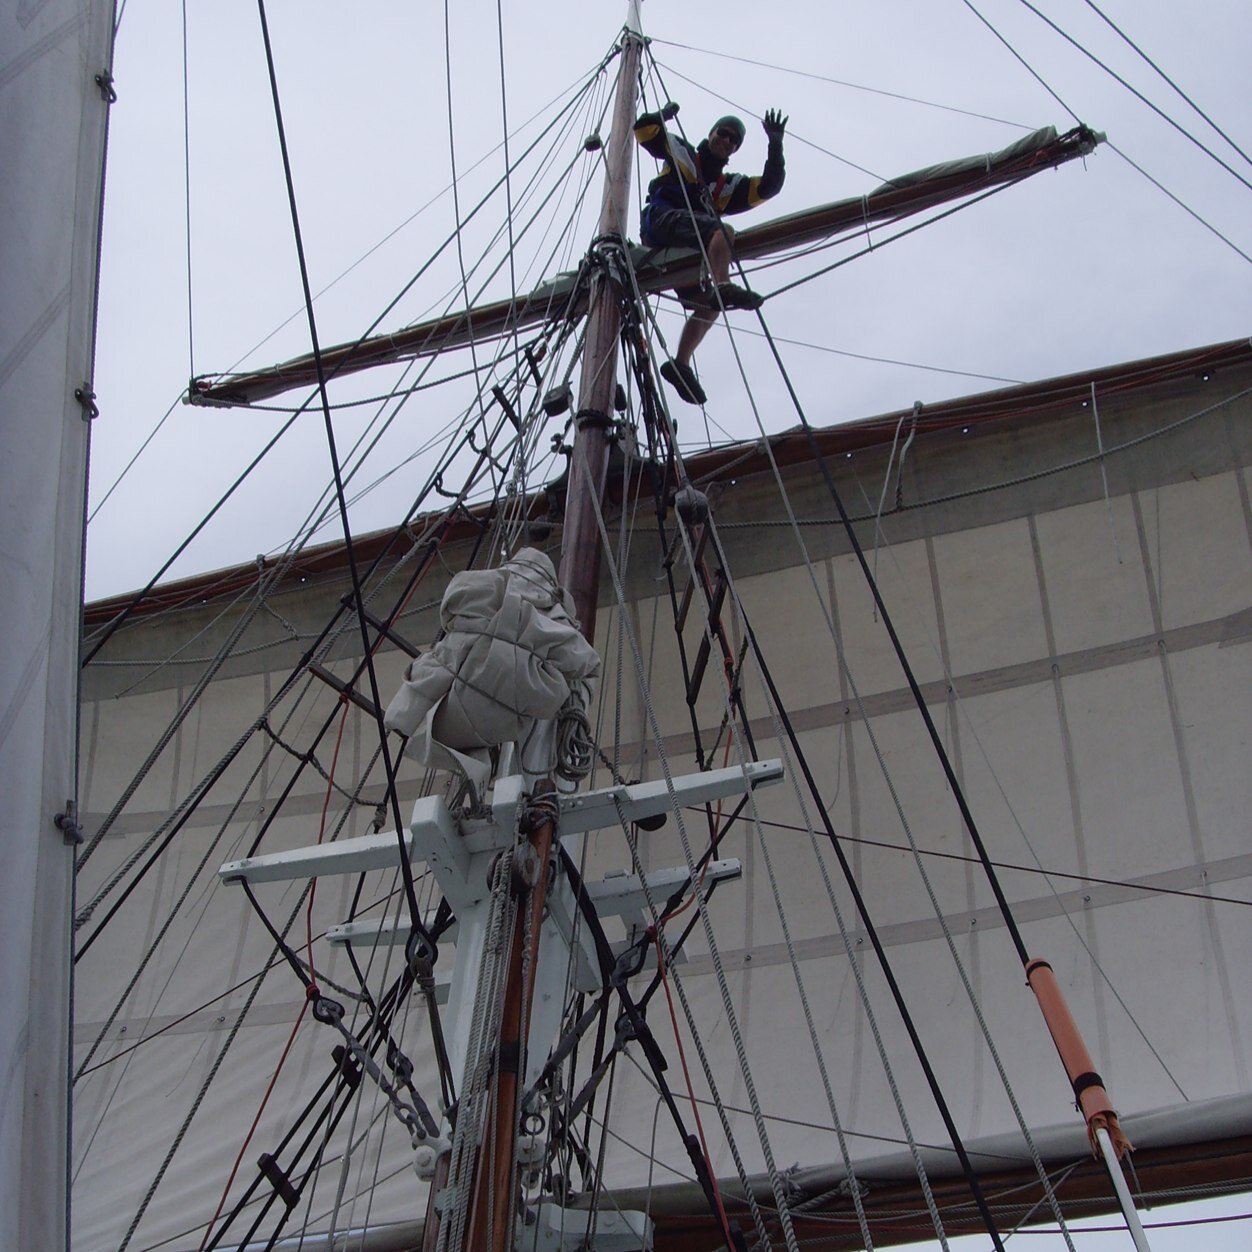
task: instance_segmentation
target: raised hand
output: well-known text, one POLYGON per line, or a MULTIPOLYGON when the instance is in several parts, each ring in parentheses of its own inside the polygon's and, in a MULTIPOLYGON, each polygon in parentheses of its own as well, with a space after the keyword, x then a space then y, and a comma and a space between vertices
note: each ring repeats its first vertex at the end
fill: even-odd
POLYGON ((762 122, 763 128, 769 140, 779 139, 783 137, 789 118, 781 116, 781 110, 771 109, 766 112, 762 122))

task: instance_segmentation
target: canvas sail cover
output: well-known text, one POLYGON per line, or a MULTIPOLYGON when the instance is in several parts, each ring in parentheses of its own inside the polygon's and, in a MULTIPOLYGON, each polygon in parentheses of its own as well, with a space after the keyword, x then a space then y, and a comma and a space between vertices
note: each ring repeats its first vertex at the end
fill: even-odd
POLYGON ((941 162, 892 178, 875 190, 874 195, 965 175, 988 174, 1045 150, 1057 140, 1057 130, 1050 126, 1038 129, 998 152, 941 162))
POLYGON ((577 629, 568 595, 559 585, 550 558, 534 548, 525 548, 498 569, 461 572, 451 579, 440 608, 444 637, 408 665, 404 682, 386 710, 386 727, 410 737, 410 749, 424 764, 464 772, 481 792, 491 774, 489 748, 511 742, 521 743, 523 764, 534 774, 546 770, 546 760, 526 761, 526 742, 536 722, 554 719, 571 698, 584 713, 600 658, 577 629))

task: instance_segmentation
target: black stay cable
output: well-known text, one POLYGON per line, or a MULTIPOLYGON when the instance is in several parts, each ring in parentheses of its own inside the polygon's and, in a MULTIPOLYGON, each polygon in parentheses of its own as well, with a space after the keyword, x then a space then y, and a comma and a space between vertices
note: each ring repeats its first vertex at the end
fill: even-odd
MULTIPOLYGON (((86 941, 77 947, 75 962, 84 955, 179 832, 256 732, 265 725, 265 717, 286 697, 347 610, 347 601, 341 601, 333 616, 294 667, 268 705, 265 713, 246 730, 185 802, 175 822, 126 889, 86 941)), ((448 529, 459 516, 471 486, 489 453, 489 439, 462 487, 427 534, 423 552, 382 627, 389 632, 411 592, 429 568, 448 529)), ((264 820, 247 854, 252 856, 282 809, 283 803, 339 713, 337 704, 326 717, 278 802, 269 806, 264 820)), ((404 518, 394 529, 366 572, 366 580, 380 567, 432 490, 437 490, 441 474, 436 467, 404 518)), ((467 430, 448 453, 449 461, 469 442, 472 431, 467 430)), ((346 682, 346 689, 353 688, 363 672, 365 663, 362 659, 346 682)), ((98 895, 81 917, 79 925, 85 921, 102 897, 98 895)), ((86 851, 97 845, 105 829, 101 828, 86 851)))
POLYGON ((1043 88, 1076 122, 1080 121, 1078 115, 1025 59, 981 12, 973 5, 972 0, 963 0, 966 6, 987 28, 1005 48, 1043 88))
MULTIPOLYGON (((800 401, 762 314, 756 311, 805 434, 812 455, 841 520, 903 672, 994 895, 1007 930, 1023 966, 1028 965, 1030 958, 987 850, 901 642, 868 561, 800 401)), ((867 929, 933 1092, 981 1213, 998 1249, 1003 1246, 981 1188, 941 1094, 922 1045, 909 1017, 902 996, 886 962, 886 956, 866 914, 862 913, 867 929)), ((744 626, 818 807, 827 832, 860 910, 863 902, 812 775, 768 671, 749 621, 744 613, 744 626)))
MULTIPOLYGON (((315 392, 302 402, 227 489, 218 501, 143 587, 133 595, 123 608, 90 639, 93 645, 80 663, 84 669, 148 596, 160 580, 294 424, 309 408, 315 397, 315 392)), ((329 377, 333 377, 352 359, 353 353, 364 344, 388 315, 458 237, 459 230, 449 235, 422 264, 413 276, 374 319, 336 366, 329 377)), ((591 74, 584 85, 556 115, 516 160, 514 168, 520 166, 567 114, 577 107, 617 52, 615 48, 591 74)), ((506 171, 487 191, 465 218, 462 226, 467 225, 505 183, 510 171, 506 171)))
POLYGON ((244 481, 276 445, 308 407, 310 401, 306 401, 294 411, 230 485, 226 491, 190 532, 140 591, 136 592, 127 603, 94 637, 94 644, 81 661, 81 668, 86 668, 117 631, 148 596, 160 580, 234 494, 244 481))
POLYGON ((1004 1252, 1004 1246, 994 1217, 914 1022, 856 878, 822 800, 820 790, 742 602, 737 602, 737 609, 752 650, 788 740, 820 815, 825 834, 838 860, 842 872, 914 1050, 980 1214, 997 1249, 1004 1252))
POLYGON ((1023 966, 1029 963, 1030 957, 1022 939, 995 869, 915 675, 852 522, 795 388, 763 315, 758 308, 757 316, 800 423, 814 463, 818 469, 872 596, 918 710, 993 892, 1000 912, 1023 966))
POLYGON ((383 717, 383 706, 370 637, 363 591, 348 515, 346 498, 326 388, 326 377, 322 358, 304 249, 264 0, 257 0, 259 13, 296 248, 327 439, 355 604, 387 782, 387 796, 396 827, 396 837, 400 844, 400 862, 412 929, 423 934, 413 872, 404 844, 404 825, 399 806, 395 770, 383 717))
MULTIPOLYGON (((857 883, 855 875, 838 840, 819 790, 742 604, 737 602, 746 634, 822 819, 828 839, 833 847, 900 1014, 984 1224, 999 1252, 1005 1248, 993 1215, 911 1015, 857 883)), ((933 725, 873 577, 798 398, 759 308, 757 314, 805 431, 813 455, 840 514, 901 661, 945 766, 964 813, 969 812, 933 725)), ((1024 965, 1028 959, 1006 903, 991 870, 979 837, 974 838, 983 857, 1024 965)), ((725 569, 726 559, 715 532, 709 534, 717 559, 725 569)), ((739 272, 746 281, 742 264, 735 260, 739 272)), ((972 813, 967 820, 973 825, 972 813)))
MULTIPOLYGON (((687 1130, 676 1100, 664 1076, 665 1062, 658 1043, 639 1006, 630 994, 626 981, 638 971, 630 967, 631 949, 615 960, 596 907, 572 858, 564 847, 557 843, 557 854, 595 947, 607 998, 615 992, 624 1009, 617 1025, 615 1041, 600 1069, 631 1040, 638 1042, 651 1070, 659 1092, 687 1152, 712 1215, 726 1237, 728 1246, 744 1250, 742 1234, 727 1221, 724 1225, 710 1164, 705 1158, 697 1137, 687 1130)), ((576 1117, 578 1110, 576 1105, 572 1117, 576 1117)), ((642 964, 642 951, 637 960, 642 964)))
MULTIPOLYGON (((299 1196, 315 1169, 319 1168, 329 1138, 349 1107, 362 1078, 346 1051, 336 1058, 336 1065, 326 1076, 267 1157, 277 1168, 277 1158, 286 1151, 301 1128, 314 1113, 322 1099, 329 1094, 329 1102, 318 1113, 285 1169, 278 1171, 288 1183, 316 1136, 322 1140, 295 1191, 299 1196)), ((412 973, 405 969, 374 1008, 364 1028, 361 1043, 370 1056, 375 1056, 384 1042, 389 1040, 394 1019, 400 1005, 412 984, 412 973)), ((207 1245, 206 1252, 218 1246, 268 1175, 259 1171, 232 1209, 223 1217, 215 1238, 207 1245)), ((248 1245, 279 1193, 275 1189, 266 1200, 251 1226, 239 1241, 240 1247, 248 1245)), ((279 1235, 292 1210, 290 1205, 270 1236, 270 1246, 279 1235)))

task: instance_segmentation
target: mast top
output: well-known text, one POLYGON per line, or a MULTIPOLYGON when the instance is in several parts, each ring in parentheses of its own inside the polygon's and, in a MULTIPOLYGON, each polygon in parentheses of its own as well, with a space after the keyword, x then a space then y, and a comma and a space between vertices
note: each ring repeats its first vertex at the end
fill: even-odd
POLYGON ((628 0, 626 19, 624 25, 627 35, 642 39, 643 36, 640 9, 641 0, 628 0))

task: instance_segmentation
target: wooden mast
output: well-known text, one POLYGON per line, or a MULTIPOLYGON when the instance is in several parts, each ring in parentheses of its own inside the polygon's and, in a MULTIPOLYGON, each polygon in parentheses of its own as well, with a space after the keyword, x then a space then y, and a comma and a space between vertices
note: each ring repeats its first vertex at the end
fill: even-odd
MULTIPOLYGON (((530 889, 518 910, 530 914, 530 927, 516 926, 512 941, 493 1086, 477 1162, 466 1247, 502 1252, 512 1247, 511 1216, 517 1173, 515 1128, 525 1064, 524 1025, 529 1019, 538 972, 539 941, 556 823, 545 815, 527 832, 531 851, 525 885, 530 889), (527 965, 532 972, 528 980, 523 977, 527 965)), ((603 494, 609 457, 620 316, 615 285, 602 267, 593 278, 559 572, 560 582, 571 595, 581 631, 590 643, 594 635, 601 546, 596 517, 603 494)), ((637 0, 630 0, 622 43, 601 213, 595 248, 608 250, 625 245, 625 222, 630 190, 633 123, 642 46, 637 0)), ((536 793, 553 792, 551 782, 540 784, 536 793)))
MULTIPOLYGON (((572 598, 583 635, 591 643, 594 636, 600 560, 600 542, 596 517, 597 505, 603 498, 609 453, 621 318, 614 281, 603 267, 593 277, 563 532, 559 579, 572 598)), ((623 40, 611 131, 606 154, 606 179, 596 247, 611 254, 616 247, 626 248, 626 216, 629 199, 638 75, 643 43, 638 21, 637 0, 632 0, 623 40)))

